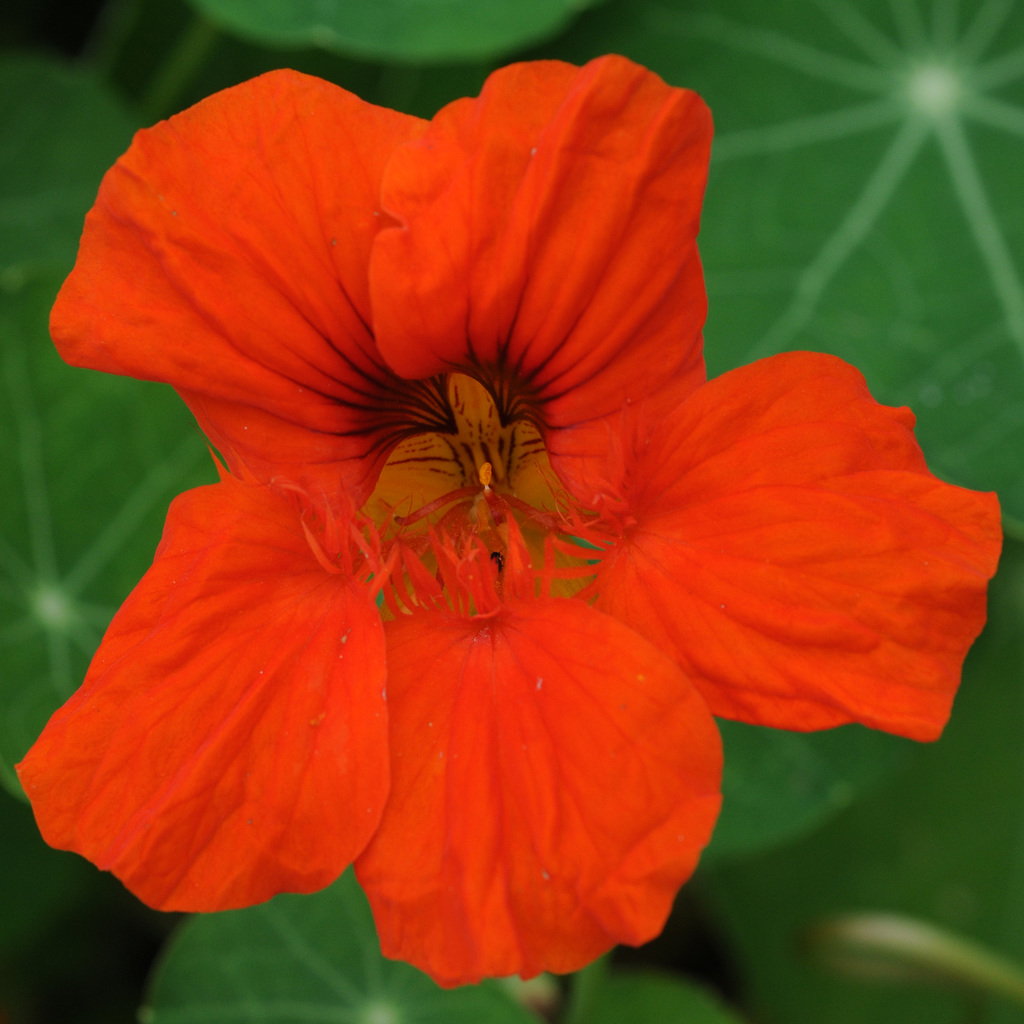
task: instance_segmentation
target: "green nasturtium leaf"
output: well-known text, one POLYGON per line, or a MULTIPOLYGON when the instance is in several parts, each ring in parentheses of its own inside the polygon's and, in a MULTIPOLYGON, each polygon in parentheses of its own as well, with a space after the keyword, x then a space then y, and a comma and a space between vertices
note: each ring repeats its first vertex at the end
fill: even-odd
POLYGON ((536 1024, 536 1019, 493 982, 446 992, 410 965, 382 958, 368 905, 350 870, 328 889, 309 896, 281 895, 258 907, 191 918, 175 935, 156 971, 140 1020, 145 1024, 220 1024, 231 1021, 257 1021, 267 1024, 351 1022, 361 1024, 536 1024))
POLYGON ((437 62, 491 58, 556 35, 582 9, 596 0, 190 0, 194 7, 226 30, 269 46, 317 46, 344 54, 387 60, 437 62))
POLYGON ((13 293, 0 293, 0 448, 5 454, 0 461, 0 783, 21 794, 13 770, 50 715, 82 681, 88 663, 108 621, 151 562, 168 502, 180 489, 214 479, 212 463, 184 405, 168 388, 68 367, 60 359, 47 335, 47 319, 59 279, 43 277, 13 293))
POLYGON ((725 753, 723 780, 723 810, 702 863, 743 856, 778 845, 809 832, 850 803, 854 796, 886 776, 900 763, 913 743, 854 725, 817 733, 803 734, 720 721, 725 753))
POLYGON ((700 988, 682 979, 651 971, 613 972, 603 979, 582 1019, 581 1024, 694 1024, 740 1024, 740 1019, 715 998, 700 988))
POLYGON ((85 214, 94 199, 102 175, 128 145, 136 125, 118 102, 90 76, 51 59, 31 56, 10 56, 0 59, 0 205, 0 292, 14 290, 38 270, 70 270, 85 214))
POLYGON ((831 351, 859 367, 880 402, 909 405, 918 415, 918 436, 933 470, 956 483, 998 492, 1009 515, 1024 519, 1024 3, 996 0, 622 0, 587 14, 552 54, 579 61, 613 49, 646 64, 672 83, 698 89, 715 115, 716 135, 700 240, 710 294, 705 350, 712 375, 785 349, 831 351))
POLYGON ((21 796, 13 769, 51 714, 77 687, 108 620, 151 562, 167 504, 177 491, 214 477, 203 444, 182 404, 169 389, 70 368, 62 363, 48 336, 48 314, 62 277, 71 269, 84 218, 103 174, 129 142, 133 123, 112 97, 86 75, 41 57, 7 57, 0 61, 0 331, 0 591, 0 784, 21 796))

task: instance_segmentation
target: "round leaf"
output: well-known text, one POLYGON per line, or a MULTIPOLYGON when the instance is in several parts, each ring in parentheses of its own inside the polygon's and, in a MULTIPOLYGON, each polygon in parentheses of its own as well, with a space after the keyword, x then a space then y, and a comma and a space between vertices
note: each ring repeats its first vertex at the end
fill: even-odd
POLYGON ((108 620, 151 562, 168 502, 177 491, 213 478, 212 463, 185 407, 168 388, 74 369, 62 363, 47 335, 47 318, 58 282, 43 277, 14 294, 0 294, 0 449, 8 455, 0 461, 0 657, 0 783, 21 795, 13 768, 44 726, 47 718, 79 685, 108 620))
POLYGON ((127 145, 133 125, 127 114, 97 82, 52 60, 23 56, 0 59, 0 98, 6 115, 0 121, 0 408, 0 524, 0 773, 1 784, 21 796, 13 769, 51 714, 78 685, 108 620, 151 561, 167 503, 176 491, 213 475, 201 441, 183 405, 166 389, 65 367, 50 341, 46 321, 61 278, 71 267, 83 221, 104 171, 127 145))
POLYGON ((388 60, 444 61, 489 58, 552 36, 568 24, 575 13, 595 0, 325 0, 190 0, 197 9, 229 31, 269 46, 318 46, 344 54, 388 60))
POLYGON ((265 1024, 364 1022, 368 1024, 480 1024, 536 1024, 536 1018, 512 1001, 495 982, 445 992, 410 965, 382 958, 369 907, 350 870, 326 890, 311 896, 281 895, 262 905, 242 910, 194 917, 180 928, 157 969, 145 1007, 139 1013, 143 1024, 219 1024, 229 1021, 257 1020, 265 1024))
POLYGON ((700 240, 709 293, 706 353, 712 375, 786 348, 830 351, 864 371, 875 397, 888 404, 907 404, 918 414, 918 437, 935 472, 960 484, 999 492, 1007 513, 1024 519, 1024 205, 1020 201, 1021 168, 1024 163, 1024 4, 988 0, 862 0, 856 4, 838 0, 644 0, 621 2, 590 14, 558 49, 577 61, 612 48, 646 64, 675 84, 698 89, 714 111, 716 134, 700 240))
POLYGON ((612 974, 602 980, 588 1012, 583 1015, 582 1024, 665 1024, 739 1024, 740 1020, 715 998, 698 987, 682 979, 653 972, 624 972, 612 974))
POLYGON ((0 107, 5 111, 0 121, 0 291, 14 289, 36 270, 44 268, 70 269, 82 228, 83 219, 96 194, 103 173, 129 143, 134 126, 128 115, 106 90, 82 72, 42 57, 12 56, 0 60, 0 107))
POLYGON ((914 745, 908 741, 853 725, 817 733, 803 734, 757 727, 735 722, 719 721, 725 749, 723 780, 723 809, 703 862, 746 855, 776 846, 813 830, 852 801, 855 795, 882 779, 903 761, 904 754, 914 745))

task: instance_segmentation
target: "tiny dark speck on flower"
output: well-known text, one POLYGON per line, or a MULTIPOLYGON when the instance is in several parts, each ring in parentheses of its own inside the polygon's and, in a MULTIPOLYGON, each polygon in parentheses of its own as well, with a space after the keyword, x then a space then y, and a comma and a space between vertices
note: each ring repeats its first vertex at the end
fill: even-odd
POLYGON ((332 247, 337 245, 337 241, 336 237, 331 239, 331 243, 332 247))

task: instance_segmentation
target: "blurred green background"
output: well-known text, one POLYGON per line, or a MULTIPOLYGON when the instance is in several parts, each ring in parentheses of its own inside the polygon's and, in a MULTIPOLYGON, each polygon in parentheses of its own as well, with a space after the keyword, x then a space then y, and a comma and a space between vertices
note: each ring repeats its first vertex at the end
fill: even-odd
POLYGON ((1024 959, 1024 168, 1024 0, 209 0, 4 0, 0 18, 0 783, 0 1023, 124 1021, 179 1022, 530 1021, 529 997, 569 1024, 756 1021, 795 1024, 1024 1021, 1013 972, 1024 959), (214 477, 205 444, 170 390, 64 367, 49 344, 46 319, 103 172, 127 146, 133 130, 269 68, 289 66, 324 77, 371 101, 428 117, 450 99, 476 92, 490 70, 511 60, 554 57, 579 63, 605 52, 623 53, 706 98, 717 121, 701 241, 711 305, 705 343, 711 375, 784 348, 831 351, 860 367, 879 401, 912 406, 931 469, 957 484, 1000 492, 1009 537, 991 597, 989 625, 970 656, 952 721, 941 741, 924 748, 853 727, 808 737, 726 724, 725 810, 714 841, 661 939, 641 951, 622 950, 552 994, 493 986, 445 995, 414 970, 380 961, 363 900, 347 876, 325 893, 189 922, 151 912, 82 860, 45 848, 11 770, 52 712, 76 687, 110 616, 149 564, 171 496, 214 477), (970 941, 1008 962, 1003 982, 957 964, 911 970, 897 954, 853 956, 860 977, 837 973, 816 924, 864 910, 907 915, 970 941))

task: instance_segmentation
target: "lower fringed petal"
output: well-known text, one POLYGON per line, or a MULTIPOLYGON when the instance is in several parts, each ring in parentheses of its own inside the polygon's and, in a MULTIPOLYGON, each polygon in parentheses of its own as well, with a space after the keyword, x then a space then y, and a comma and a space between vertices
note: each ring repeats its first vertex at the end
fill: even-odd
POLYGON ((355 866, 374 911, 383 952, 412 962, 445 986, 473 982, 485 976, 574 971, 617 943, 641 944, 660 932, 679 886, 691 875, 720 807, 721 747, 713 719, 678 667, 633 631, 574 598, 512 602, 490 619, 461 619, 438 612, 421 612, 387 623, 393 791, 378 832, 355 866))
POLYGON ((936 738, 948 718, 966 652, 984 624, 986 585, 995 570, 1002 541, 997 497, 950 486, 929 473, 913 436, 910 412, 877 405, 857 371, 831 356, 792 352, 726 374, 702 388, 624 460, 618 499, 636 521, 603 559, 597 578, 598 608, 625 621, 675 657, 719 716, 784 728, 810 731, 854 721, 921 740, 936 738))
POLYGON ((308 545, 296 508, 268 489, 230 479, 180 495, 172 505, 155 563, 114 618, 81 689, 53 717, 18 769, 45 840, 52 845, 80 853, 117 876, 146 903, 164 910, 212 911, 258 903, 281 891, 313 891, 330 883, 359 854, 376 827, 389 789, 383 629, 371 593, 348 576, 324 571, 308 545))

